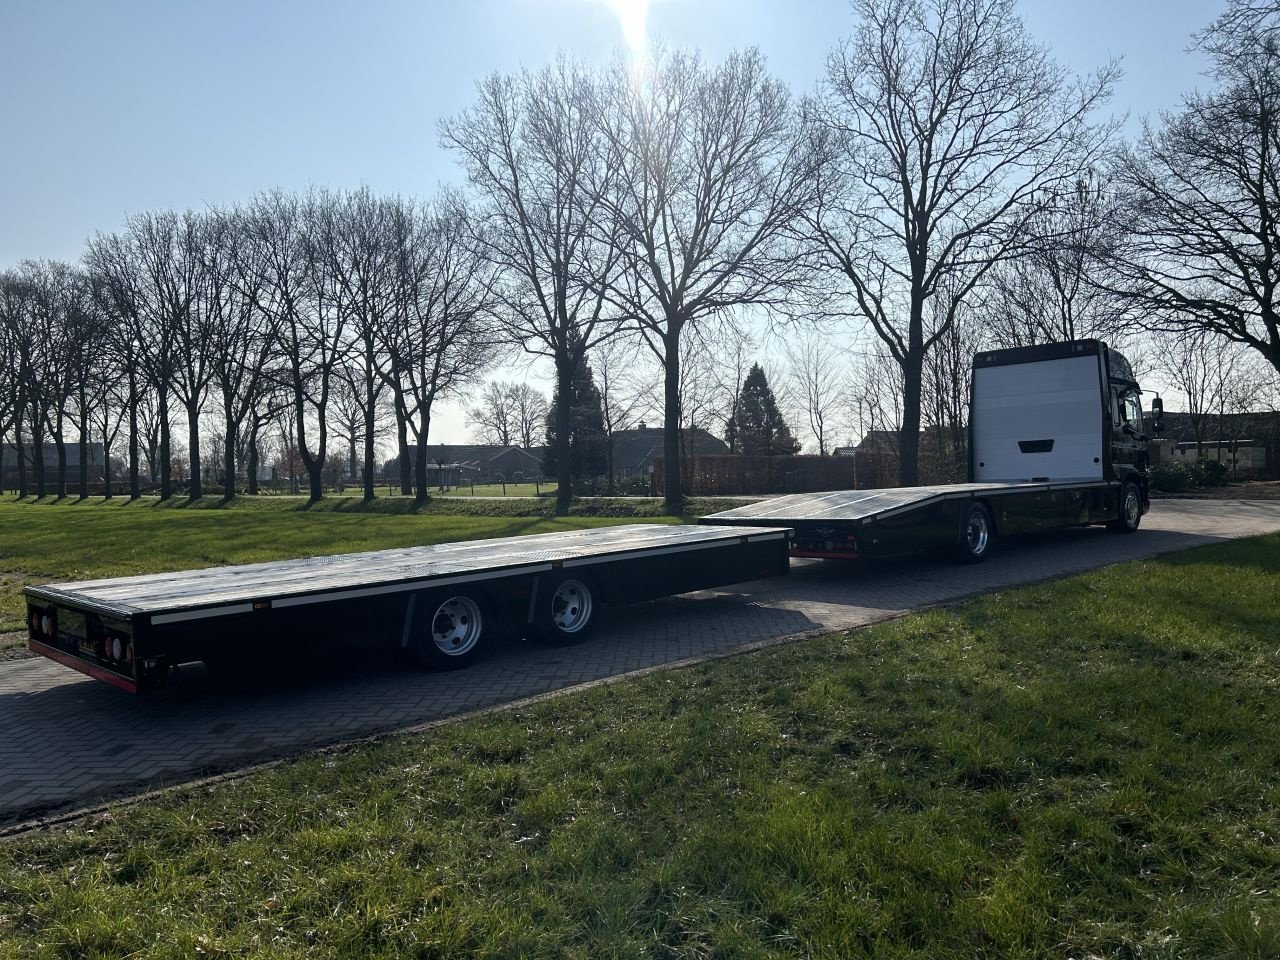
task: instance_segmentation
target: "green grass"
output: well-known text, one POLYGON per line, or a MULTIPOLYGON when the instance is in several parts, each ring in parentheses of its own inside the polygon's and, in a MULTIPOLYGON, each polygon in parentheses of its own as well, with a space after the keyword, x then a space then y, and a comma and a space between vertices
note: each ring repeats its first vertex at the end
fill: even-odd
POLYGON ((1090 573, 880 625, 571 695, 530 708, 291 763, 240 780, 118 808, 109 816, 0 845, 0 955, 55 957, 908 957, 1179 958, 1280 956, 1280 652, 1276 635, 1280 537, 1274 535, 1090 573))

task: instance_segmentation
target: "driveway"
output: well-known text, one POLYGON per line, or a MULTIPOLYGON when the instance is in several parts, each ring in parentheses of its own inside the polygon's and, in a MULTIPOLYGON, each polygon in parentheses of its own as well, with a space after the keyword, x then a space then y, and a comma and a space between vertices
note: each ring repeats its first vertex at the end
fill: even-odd
POLYGON ((864 566, 796 560, 789 576, 604 612, 593 639, 582 647, 547 649, 520 642, 498 646, 472 668, 456 673, 427 673, 398 669, 387 661, 248 689, 226 690, 208 686, 198 668, 153 699, 137 699, 40 657, 0 663, 0 826, 238 768, 317 747, 435 722, 459 715, 642 670, 730 654, 787 638, 863 625, 925 606, 1216 541, 1280 530, 1280 502, 1159 500, 1135 536, 1114 536, 1097 527, 1011 541, 979 566, 957 566, 918 559, 864 566))

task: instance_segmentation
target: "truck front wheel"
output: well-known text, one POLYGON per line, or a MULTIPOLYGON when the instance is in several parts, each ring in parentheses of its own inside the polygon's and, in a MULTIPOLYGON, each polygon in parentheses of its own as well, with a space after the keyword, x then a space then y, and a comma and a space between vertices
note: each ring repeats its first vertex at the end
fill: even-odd
POLYGON ((1119 499, 1116 518, 1107 523, 1107 529, 1114 533, 1131 533, 1136 532, 1140 524, 1142 513, 1142 501, 1141 492, 1137 484, 1131 481, 1127 481, 1122 486, 1119 499))
POLYGON ((483 611, 480 602, 471 595, 461 594, 442 594, 426 598, 426 603, 421 604, 413 651, 420 664, 448 670, 459 669, 470 664, 478 654, 484 623, 483 611))
POLYGON ((592 585, 584 578, 562 576, 539 585, 539 594, 536 601, 532 629, 534 636, 542 642, 554 645, 567 645, 579 643, 587 639, 593 626, 596 600, 592 585))
POLYGON ((989 550, 994 534, 994 529, 990 512, 983 503, 974 502, 969 504, 962 513, 958 536, 951 548, 951 558, 960 563, 978 563, 984 560, 989 550))

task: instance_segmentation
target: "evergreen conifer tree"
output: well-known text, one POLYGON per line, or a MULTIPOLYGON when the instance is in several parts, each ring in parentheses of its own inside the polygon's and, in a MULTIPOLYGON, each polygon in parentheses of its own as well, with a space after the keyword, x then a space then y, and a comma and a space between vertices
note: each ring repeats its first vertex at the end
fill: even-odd
POLYGON ((741 388, 733 415, 729 419, 726 430, 726 440, 732 452, 759 456, 792 455, 798 452, 800 445, 795 439, 784 420, 763 371, 758 364, 753 364, 741 388))
MULTIPOLYGON (((607 470, 607 441, 600 393, 595 383, 592 369, 585 359, 579 365, 572 381, 572 392, 569 400, 571 411, 571 431, 569 442, 571 476, 576 480, 602 476, 607 470)), ((546 420, 547 450, 543 459, 543 470, 550 476, 555 476, 558 466, 556 455, 556 426, 560 397, 558 387, 554 392, 546 420)))

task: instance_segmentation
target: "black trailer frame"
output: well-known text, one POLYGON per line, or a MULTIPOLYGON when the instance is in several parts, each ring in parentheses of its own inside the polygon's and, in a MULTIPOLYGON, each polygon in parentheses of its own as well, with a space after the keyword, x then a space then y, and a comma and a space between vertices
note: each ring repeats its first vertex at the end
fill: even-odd
POLYGON ((130 692, 145 692, 162 686, 172 666, 183 662, 235 663, 248 670, 259 652, 286 650, 303 654, 328 638, 377 635, 420 655, 419 659, 447 668, 463 667, 476 655, 481 624, 492 624, 560 643, 584 638, 595 605, 629 603, 787 573, 789 530, 768 528, 748 533, 736 526, 633 524, 553 533, 99 580, 25 587, 29 649, 130 692), (466 649, 440 643, 442 617, 464 625, 453 632, 468 639, 466 649), (571 619, 556 613, 567 595, 585 601, 571 619))

